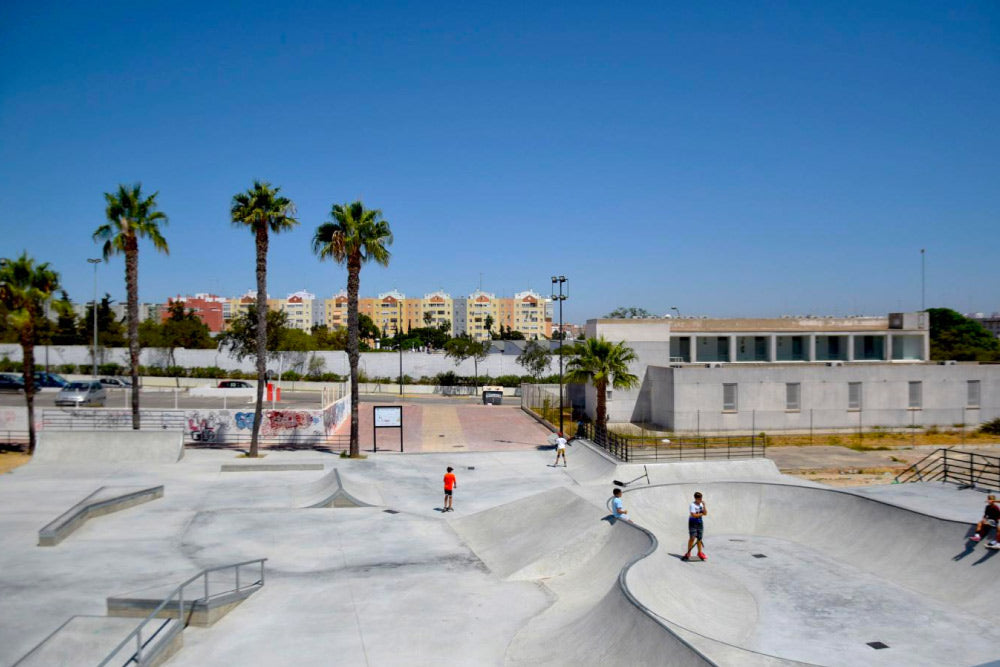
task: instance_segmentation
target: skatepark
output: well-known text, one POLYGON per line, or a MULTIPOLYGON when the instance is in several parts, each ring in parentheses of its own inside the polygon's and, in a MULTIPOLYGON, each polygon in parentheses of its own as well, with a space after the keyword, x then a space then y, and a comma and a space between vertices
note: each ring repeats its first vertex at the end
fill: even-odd
MULTIPOLYGON (((262 459, 246 459, 227 449, 156 449, 147 460, 133 452, 97 461, 55 453, 40 441, 37 459, 0 478, 0 665, 100 664, 181 583, 215 567, 185 590, 178 607, 191 623, 153 619, 141 640, 152 661, 170 665, 362 664, 367 665, 494 664, 715 665, 877 665, 1000 664, 994 617, 999 553, 967 540, 984 507, 985 491, 931 482, 838 490, 784 475, 767 459, 621 465, 586 441, 570 445, 567 466, 554 467, 547 429, 517 410, 502 410, 498 422, 475 420, 478 445, 465 447, 462 427, 445 428, 426 415, 415 438, 443 443, 408 453, 381 450, 357 461, 318 451, 268 451, 262 459), (688 503, 695 489, 706 499, 706 562, 682 562, 688 503), (608 505, 615 479, 625 483, 623 501, 634 523, 610 520, 608 505), (441 476, 448 465, 458 474, 454 512, 442 513, 441 476), (518 436, 504 439, 504 422, 518 436)), ((106 664, 126 664, 137 646, 133 640, 106 664)))

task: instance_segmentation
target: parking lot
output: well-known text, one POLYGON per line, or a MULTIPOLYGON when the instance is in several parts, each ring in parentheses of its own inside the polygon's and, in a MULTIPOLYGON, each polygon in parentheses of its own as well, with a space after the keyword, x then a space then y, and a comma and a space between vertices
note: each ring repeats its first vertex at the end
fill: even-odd
MULTIPOLYGON (((164 409, 207 408, 220 409, 241 408, 254 404, 254 397, 236 396, 203 397, 199 396, 189 396, 186 390, 156 389, 158 390, 141 390, 140 403, 144 409, 164 409)), ((275 402, 275 407, 320 409, 323 395, 318 392, 300 392, 282 391, 281 402, 275 402)), ((131 407, 131 391, 118 389, 108 389, 105 408, 131 407)), ((47 388, 35 394, 35 408, 55 408, 55 400, 58 390, 47 388)), ((0 393, 0 407, 18 407, 26 405, 23 393, 12 393, 0 393)), ((272 403, 266 402, 268 408, 272 403)))

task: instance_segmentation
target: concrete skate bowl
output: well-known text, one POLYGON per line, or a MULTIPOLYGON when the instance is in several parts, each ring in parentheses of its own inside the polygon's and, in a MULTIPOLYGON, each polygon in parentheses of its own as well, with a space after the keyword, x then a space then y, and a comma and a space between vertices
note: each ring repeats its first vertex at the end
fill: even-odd
POLYGON ((493 573, 510 581, 533 581, 549 592, 553 603, 539 615, 527 619, 508 645, 504 663, 511 665, 567 664, 583 665, 711 665, 674 632, 630 598, 620 579, 624 566, 651 552, 656 542, 652 534, 625 523, 608 521, 608 510, 589 502, 568 488, 557 488, 450 522, 457 532, 493 573))
POLYGON ((622 572, 623 587, 636 602, 711 662, 722 665, 788 664, 857 665, 1000 665, 995 618, 1000 556, 966 540, 972 525, 932 517, 850 493, 830 489, 772 483, 722 482, 649 486, 625 491, 625 505, 636 522, 650 529, 659 542, 656 548, 622 572), (695 490, 703 491, 709 514, 705 521, 707 562, 681 562, 680 557, 687 545, 687 509, 695 490))

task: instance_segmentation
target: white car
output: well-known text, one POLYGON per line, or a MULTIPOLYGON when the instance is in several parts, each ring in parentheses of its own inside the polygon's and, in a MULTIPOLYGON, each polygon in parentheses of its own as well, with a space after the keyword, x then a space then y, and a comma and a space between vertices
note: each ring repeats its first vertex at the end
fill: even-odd
POLYGON ((131 385, 130 381, 124 379, 113 377, 104 377, 100 378, 100 382, 105 388, 115 389, 130 388, 131 385))
POLYGON ((96 380, 88 381, 74 381, 69 383, 60 390, 54 403, 58 406, 80 407, 85 406, 103 406, 107 397, 106 390, 100 382, 96 380))

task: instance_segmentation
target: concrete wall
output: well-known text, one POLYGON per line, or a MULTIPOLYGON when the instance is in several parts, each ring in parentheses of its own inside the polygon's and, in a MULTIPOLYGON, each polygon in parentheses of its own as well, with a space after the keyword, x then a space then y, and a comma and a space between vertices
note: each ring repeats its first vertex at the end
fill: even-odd
POLYGON ((882 364, 854 363, 836 367, 821 365, 779 365, 704 367, 650 368, 645 379, 648 387, 650 421, 674 431, 756 431, 795 430, 814 428, 846 428, 882 426, 977 424, 1000 416, 1000 366, 967 364, 948 366, 932 364, 882 364), (737 385, 737 411, 723 411, 723 386, 726 382, 737 385), (862 405, 860 410, 848 409, 848 386, 849 382, 861 382, 862 405), (786 383, 800 383, 799 410, 786 410, 786 383), (921 381, 922 409, 908 409, 909 385, 913 381, 921 381), (968 380, 980 381, 980 407, 967 407, 968 380))
MULTIPOLYGON (((403 352, 403 374, 416 378, 451 371, 463 376, 473 376, 475 367, 472 359, 457 365, 442 353, 403 352)), ((314 357, 324 360, 323 371, 345 375, 350 373, 346 352, 286 352, 268 360, 268 369, 277 373, 282 369, 305 373, 309 368, 310 359, 314 357)), ((227 353, 214 350, 198 350, 176 349, 174 353, 174 363, 184 367, 217 367, 227 370, 255 371, 255 362, 251 357, 240 362, 227 353)), ((396 378, 399 374, 399 353, 362 353, 359 368, 370 377, 396 378)), ((524 375, 528 372, 516 362, 517 353, 494 353, 478 365, 480 375, 524 375)), ((49 366, 64 364, 91 364, 91 349, 86 346, 49 346, 49 366)), ((104 363, 116 363, 128 367, 128 350, 123 348, 111 348, 99 351, 99 362, 104 363)), ((140 360, 143 365, 165 367, 168 363, 166 351, 154 348, 143 349, 140 360)), ((21 349, 19 345, 1 344, 0 358, 6 357, 14 361, 21 361, 21 349)), ((46 346, 39 346, 35 351, 36 364, 44 366, 46 346)), ((547 374, 558 374, 558 356, 551 358, 547 374)))

